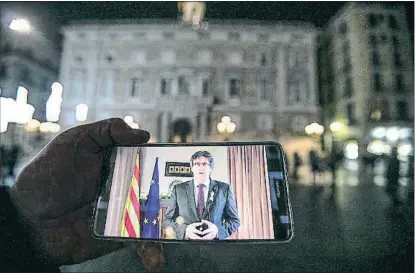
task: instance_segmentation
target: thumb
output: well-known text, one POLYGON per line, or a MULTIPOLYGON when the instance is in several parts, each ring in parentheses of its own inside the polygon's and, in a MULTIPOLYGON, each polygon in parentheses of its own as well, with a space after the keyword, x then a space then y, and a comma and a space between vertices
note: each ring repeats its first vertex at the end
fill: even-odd
POLYGON ((82 136, 77 144, 80 148, 87 149, 94 152, 98 152, 111 145, 130 145, 146 143, 150 139, 150 134, 146 131, 138 129, 133 129, 120 118, 113 118, 100 121, 94 123, 88 124, 73 128, 74 129, 80 130, 82 136))

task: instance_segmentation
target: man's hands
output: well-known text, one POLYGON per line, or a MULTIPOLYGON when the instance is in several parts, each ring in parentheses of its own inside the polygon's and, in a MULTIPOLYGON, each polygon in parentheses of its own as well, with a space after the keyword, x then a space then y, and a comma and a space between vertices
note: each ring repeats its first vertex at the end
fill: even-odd
POLYGON ((185 239, 196 240, 212 240, 216 238, 218 233, 218 229, 216 225, 211 222, 206 220, 203 220, 200 222, 193 223, 187 226, 186 230, 185 239), (207 225, 207 229, 206 229, 202 231, 197 228, 204 224, 207 225))
POLYGON ((32 240, 39 257, 57 265, 80 263, 89 259, 96 258, 125 246, 118 242, 99 240, 92 238, 89 228, 92 221, 93 205, 96 197, 102 162, 105 148, 114 144, 126 145, 135 144, 141 144, 147 142, 150 136, 147 131, 131 129, 122 119, 114 118, 72 128, 61 133, 48 144, 22 171, 15 184, 10 191, 10 197, 17 208, 21 217, 32 231, 32 240))
POLYGON ((186 227, 185 238, 185 239, 196 240, 203 239, 202 237, 201 239, 202 232, 196 228, 202 224, 203 223, 198 222, 190 224, 186 227))
POLYGON ((206 220, 202 220, 201 224, 205 224, 209 227, 206 230, 202 231, 202 239, 205 240, 212 240, 216 238, 218 234, 218 227, 214 224, 211 222, 206 220))

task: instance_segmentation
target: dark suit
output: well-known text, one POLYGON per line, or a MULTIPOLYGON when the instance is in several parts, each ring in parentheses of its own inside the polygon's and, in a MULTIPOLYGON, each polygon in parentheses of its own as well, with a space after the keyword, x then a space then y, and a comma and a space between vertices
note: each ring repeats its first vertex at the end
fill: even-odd
POLYGON ((186 227, 190 224, 201 221, 203 219, 211 222, 218 227, 218 239, 224 239, 228 237, 237 230, 240 225, 240 221, 230 185, 222 182, 213 180, 211 179, 208 193, 208 197, 202 219, 200 219, 197 214, 194 190, 194 179, 175 185, 172 191, 168 207, 165 214, 164 227, 172 226, 176 233, 176 239, 184 239, 186 227), (183 223, 176 223, 176 218, 180 216, 183 217, 183 223), (213 201, 210 201, 211 192, 214 192, 214 196, 213 201))

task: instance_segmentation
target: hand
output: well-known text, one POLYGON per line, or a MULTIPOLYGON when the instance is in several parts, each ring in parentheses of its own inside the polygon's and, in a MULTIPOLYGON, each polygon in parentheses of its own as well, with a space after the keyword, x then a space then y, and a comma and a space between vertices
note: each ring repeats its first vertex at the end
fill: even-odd
POLYGON ((202 237, 199 239, 206 240, 212 240, 216 238, 218 233, 218 229, 216 225, 211 222, 203 219, 201 224, 205 224, 209 227, 207 229, 201 232, 203 237, 202 237))
POLYGON ((71 264, 78 263, 98 257, 124 247, 122 243, 111 241, 93 239, 89 230, 92 221, 93 206, 97 193, 97 188, 104 149, 111 144, 139 144, 147 142, 150 137, 147 131, 131 129, 122 119, 116 118, 101 121, 72 128, 61 133, 55 138, 23 169, 16 182, 10 191, 10 197, 17 208, 22 219, 32 234, 31 239, 39 258, 56 265, 71 264))
POLYGON ((203 223, 198 222, 190 224, 186 228, 185 235, 185 239, 198 240, 200 240, 201 239, 202 231, 201 231, 196 228, 202 224, 203 223))

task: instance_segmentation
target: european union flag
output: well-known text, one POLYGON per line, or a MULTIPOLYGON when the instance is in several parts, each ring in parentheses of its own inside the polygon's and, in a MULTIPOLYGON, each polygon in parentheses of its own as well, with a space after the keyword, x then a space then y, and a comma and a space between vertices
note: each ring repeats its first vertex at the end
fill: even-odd
POLYGON ((142 234, 141 238, 145 238, 158 239, 159 237, 159 219, 160 221, 159 214, 160 207, 159 190, 159 178, 158 161, 157 157, 154 168, 149 193, 145 205, 142 234))

